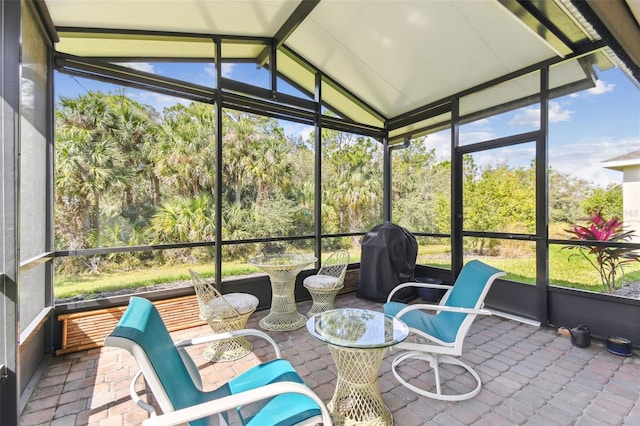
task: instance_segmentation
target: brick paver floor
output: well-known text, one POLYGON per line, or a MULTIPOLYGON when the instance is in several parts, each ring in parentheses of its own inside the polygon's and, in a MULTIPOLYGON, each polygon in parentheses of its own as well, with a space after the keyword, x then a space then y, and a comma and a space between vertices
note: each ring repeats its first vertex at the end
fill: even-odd
MULTIPOLYGON (((589 348, 573 348, 568 337, 560 336, 554 331, 494 316, 477 319, 466 340, 463 358, 477 370, 483 380, 483 389, 474 399, 458 402, 442 402, 419 396, 399 384, 390 370, 390 362, 397 351, 391 350, 383 363, 379 376, 379 384, 385 404, 392 410, 395 425, 402 426, 433 425, 509 425, 522 424, 552 426, 557 425, 640 425, 640 360, 638 356, 622 357, 608 353, 600 342, 594 341, 589 348)), ((50 425, 138 425, 147 417, 147 413, 131 401, 128 388, 131 378, 137 370, 135 360, 125 351, 114 348, 101 348, 52 358, 21 416, 21 426, 50 425)), ((291 332, 268 332, 278 343, 285 358, 291 361, 307 384, 327 403, 331 398, 336 380, 336 368, 326 345, 309 335, 305 327, 291 332)), ((201 372, 206 390, 211 388, 262 360, 273 356, 273 352, 264 341, 254 340, 254 351, 240 361, 211 364, 202 355, 203 347, 193 348, 191 352, 201 372)), ((381 310, 381 305, 356 298, 353 294, 338 296, 336 307, 356 307, 381 310)), ((452 369, 442 372, 447 389, 465 389, 471 381, 452 369)), ((428 384, 432 378, 423 372, 425 366, 416 362, 402 367, 403 374, 428 384)), ((210 328, 204 326, 171 334, 176 341, 209 334, 210 328)), ((258 322, 268 311, 254 313, 247 326, 257 328, 258 322)), ((300 312, 307 312, 311 301, 298 303, 300 312)))

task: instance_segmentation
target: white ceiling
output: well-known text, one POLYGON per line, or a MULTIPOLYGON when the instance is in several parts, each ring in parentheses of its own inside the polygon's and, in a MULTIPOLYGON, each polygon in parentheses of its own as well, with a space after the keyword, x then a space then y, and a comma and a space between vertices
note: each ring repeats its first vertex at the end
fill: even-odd
POLYGON ((387 117, 393 117, 452 94, 554 56, 555 52, 540 38, 522 24, 496 1, 455 2, 435 1, 398 1, 390 8, 388 2, 378 1, 367 3, 367 7, 356 1, 346 2, 322 1, 311 13, 285 43, 326 73, 350 89, 387 117))
MULTIPOLYGON (((284 44, 386 118, 392 118, 478 85, 559 55, 557 44, 545 40, 544 31, 534 32, 535 26, 528 25, 497 0, 322 0, 287 34, 284 44)), ((45 0, 51 19, 61 35, 57 50, 75 55, 99 57, 123 56, 149 58, 175 57, 212 58, 215 51, 208 35, 245 36, 274 38, 302 2, 307 5, 316 3, 290 0, 45 0), (175 40, 147 36, 97 35, 65 33, 63 27, 153 31, 163 33, 203 34, 203 39, 197 40, 188 38, 175 40)), ((263 48, 253 45, 236 51, 236 58, 245 54, 253 60, 263 48)), ((640 0, 628 0, 631 8, 638 13, 640 0)))
POLYGON ((55 26, 67 26, 97 28, 147 30, 154 31, 259 36, 272 37, 298 5, 299 0, 45 0, 55 26))
POLYGON ((640 0, 626 0, 626 2, 628 6, 635 18, 637 23, 640 25, 640 0))

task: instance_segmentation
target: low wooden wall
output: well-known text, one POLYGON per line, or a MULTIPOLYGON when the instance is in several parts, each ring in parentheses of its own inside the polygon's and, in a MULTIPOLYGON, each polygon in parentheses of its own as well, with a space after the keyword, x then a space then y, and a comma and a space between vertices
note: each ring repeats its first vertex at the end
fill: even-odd
MULTIPOLYGON (((114 329, 127 307, 127 306, 117 307, 58 315, 58 321, 62 321, 62 347, 56 351, 56 355, 60 355, 103 346, 105 337, 114 329)), ((206 324, 207 323, 199 318, 199 309, 195 295, 153 302, 170 332, 189 328, 206 324)))
MULTIPOLYGON (((98 309, 81 312, 69 313, 59 315, 57 320, 61 322, 62 335, 61 348, 56 351, 56 355, 61 355, 104 346, 104 338, 113 330, 128 306, 119 306, 110 308, 98 309)), ((153 302, 170 332, 203 325, 207 323, 199 318, 199 309, 195 295, 190 295, 170 299, 158 300, 153 302)), ((344 287, 338 294, 343 294, 356 291, 359 274, 359 269, 349 269, 345 276, 344 287)))

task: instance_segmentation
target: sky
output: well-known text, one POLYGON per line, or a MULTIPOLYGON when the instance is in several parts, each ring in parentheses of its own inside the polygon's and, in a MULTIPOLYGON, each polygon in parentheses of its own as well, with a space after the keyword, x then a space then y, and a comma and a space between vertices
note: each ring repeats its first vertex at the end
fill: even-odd
MULTIPOLYGON (((622 182, 622 172, 602 168, 601 162, 634 151, 640 151, 640 88, 618 69, 600 72, 595 87, 570 95, 550 100, 549 111, 549 164, 555 170, 603 187, 609 184, 622 182)), ((460 130, 460 140, 462 145, 528 132, 539 128, 539 106, 523 108, 462 126, 460 130)), ((535 147, 532 143, 474 154, 474 159, 479 166, 506 164, 516 167, 529 165, 535 156, 535 147)), ((429 136, 430 142, 441 152, 448 152, 450 141, 449 131, 429 136)))
MULTIPOLYGON (((604 187, 609 183, 622 183, 622 172, 603 169, 601 162, 632 151, 640 151, 640 88, 618 69, 599 71, 595 87, 550 101, 549 146, 549 162, 553 169, 604 187)), ((538 128, 539 106, 523 108, 500 115, 461 126, 460 136, 461 144, 473 143, 530 131, 538 128)), ((76 97, 94 91, 118 93, 122 92, 135 101, 152 106, 159 112, 177 103, 190 103, 185 100, 165 95, 107 84, 57 73, 55 83, 56 97, 76 97)), ((136 63, 126 65, 133 68, 206 86, 213 87, 216 73, 213 64, 196 63, 192 64, 172 63, 136 63)), ((534 155, 534 145, 531 143, 480 153, 473 156, 479 166, 506 164, 516 167, 529 165, 534 155)), ((268 88, 269 76, 266 70, 258 70, 252 64, 223 64, 222 73, 226 77, 268 88)), ((427 144, 445 157, 449 157, 449 131, 427 136, 427 144)), ((280 122, 286 134, 307 139, 313 130, 312 126, 288 122, 280 122)), ((295 89, 279 81, 279 91, 300 96, 295 89)))

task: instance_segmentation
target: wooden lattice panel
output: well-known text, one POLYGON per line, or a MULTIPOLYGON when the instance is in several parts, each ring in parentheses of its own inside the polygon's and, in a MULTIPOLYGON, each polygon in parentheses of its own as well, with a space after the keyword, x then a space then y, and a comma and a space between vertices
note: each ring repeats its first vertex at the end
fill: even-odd
MULTIPOLYGON (((56 351, 56 355, 65 354, 103 346, 105 337, 114 329, 127 307, 123 306, 76 313, 58 315, 58 320, 62 322, 62 348, 56 351)), ((153 302, 170 332, 207 324, 199 318, 199 310, 196 295, 182 297, 153 302)))
MULTIPOLYGON (((58 321, 62 321, 62 347, 56 351, 56 355, 66 354, 103 346, 105 337, 113 330, 126 309, 126 305, 120 307, 108 308, 76 313, 63 314, 58 316, 58 321)), ((175 331, 207 324, 199 318, 199 310, 195 294, 183 297, 154 302, 169 331, 175 331)), ((338 293, 341 294, 356 291, 359 273, 359 269, 353 269, 346 272, 344 283, 344 288, 338 293)))
POLYGON ((344 286, 342 290, 340 290, 338 294, 343 294, 356 291, 358 282, 359 274, 359 269, 351 269, 346 271, 344 282, 344 286))

